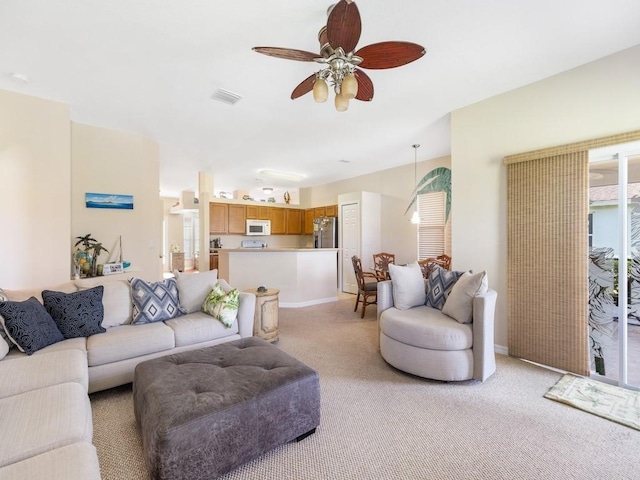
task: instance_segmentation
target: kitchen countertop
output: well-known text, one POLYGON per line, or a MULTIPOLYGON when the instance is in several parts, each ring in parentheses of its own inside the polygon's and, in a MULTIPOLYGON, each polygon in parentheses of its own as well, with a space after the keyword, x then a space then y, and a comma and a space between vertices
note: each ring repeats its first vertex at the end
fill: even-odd
POLYGON ((271 253, 280 252, 310 252, 335 251, 339 248, 316 248, 308 247, 310 248, 298 247, 267 247, 265 248, 225 248, 224 251, 218 253, 235 252, 273 252, 271 253))

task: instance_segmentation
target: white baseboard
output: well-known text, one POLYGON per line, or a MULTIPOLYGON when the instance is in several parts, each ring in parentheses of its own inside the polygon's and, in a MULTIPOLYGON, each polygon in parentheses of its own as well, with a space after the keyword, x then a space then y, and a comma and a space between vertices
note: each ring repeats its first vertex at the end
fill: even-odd
POLYGON ((288 302, 280 302, 279 305, 280 308, 299 308, 316 305, 321 304, 334 302, 338 301, 338 297, 336 295, 335 297, 331 297, 313 300, 305 302, 292 303, 288 302))
POLYGON ((508 355, 508 348, 504 346, 494 344, 494 349, 495 353, 504 355, 508 355))

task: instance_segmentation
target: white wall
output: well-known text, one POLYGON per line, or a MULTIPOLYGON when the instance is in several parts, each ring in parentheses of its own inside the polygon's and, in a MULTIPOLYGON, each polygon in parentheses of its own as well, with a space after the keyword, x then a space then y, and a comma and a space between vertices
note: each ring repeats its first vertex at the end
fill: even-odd
MULTIPOLYGON (((411 201, 411 194, 415 186, 414 175, 414 163, 405 165, 365 175, 302 190, 301 197, 304 201, 305 206, 325 205, 338 203, 338 195, 363 191, 381 193, 381 251, 395 253, 397 263, 404 263, 415 261, 417 256, 417 235, 416 226, 410 223, 412 210, 405 214, 406 209, 411 201)), ((439 167, 450 167, 450 160, 448 156, 426 161, 419 161, 417 165, 417 179, 419 180, 428 172, 439 167)))
MULTIPOLYGON (((139 135, 72 122, 72 148, 71 153, 72 173, 71 234, 72 238, 90 233, 112 253, 122 235, 124 260, 131 262, 130 275, 154 281, 162 277, 162 261, 160 257, 162 246, 162 209, 159 197, 159 153, 157 143, 139 135), (94 209, 85 207, 85 196, 87 192, 133 195, 134 210, 94 209)), ((100 256, 100 263, 107 261, 107 253, 100 256)))
MULTIPOLYGON (((507 322, 506 173, 503 158, 507 155, 640 129, 640 45, 589 64, 458 110, 452 113, 452 246, 453 268, 470 268, 476 271, 487 269, 490 286, 498 291, 498 305, 496 315, 496 344, 507 347, 507 322)), ((551 268, 554 259, 548 259, 551 268)))
POLYGON ((36 288, 56 285, 69 280, 70 264, 70 226, 71 222, 70 203, 70 130, 69 109, 67 105, 11 92, 0 90, 0 168, 2 183, 0 190, 0 222, 2 226, 0 257, 0 288, 17 289, 32 287, 36 288))

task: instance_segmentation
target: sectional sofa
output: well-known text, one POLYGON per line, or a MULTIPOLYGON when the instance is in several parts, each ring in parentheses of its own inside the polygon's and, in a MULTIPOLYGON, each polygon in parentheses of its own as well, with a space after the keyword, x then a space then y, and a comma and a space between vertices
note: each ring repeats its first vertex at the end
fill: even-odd
MULTIPOLYGON (((0 479, 25 478, 40 478, 74 480, 100 479, 97 455, 92 443, 93 425, 88 394, 132 382, 135 366, 145 360, 252 336, 256 295, 239 291, 237 315, 229 327, 210 315, 201 311, 201 306, 218 281, 225 291, 233 290, 225 281, 217 279, 217 270, 209 272, 175 275, 181 314, 171 319, 133 324, 132 320, 141 312, 139 302, 132 302, 132 295, 140 295, 128 279, 104 277, 71 281, 47 291, 68 294, 85 291, 102 291, 103 318, 100 324, 101 333, 65 339, 39 349, 30 355, 10 346, 10 342, 0 337, 0 424, 3 432, 0 438, 0 479)), ((22 302, 33 297, 43 303, 43 290, 0 291, 8 301, 22 302)))

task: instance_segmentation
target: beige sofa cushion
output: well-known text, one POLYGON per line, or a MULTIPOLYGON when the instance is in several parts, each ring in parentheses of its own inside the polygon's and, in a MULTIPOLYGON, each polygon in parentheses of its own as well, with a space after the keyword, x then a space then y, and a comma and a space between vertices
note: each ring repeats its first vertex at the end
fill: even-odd
POLYGON ((155 322, 141 325, 125 325, 109 328, 106 332, 88 337, 87 342, 88 363, 90 367, 114 362, 157 352, 169 350, 175 347, 175 343, 173 330, 162 322, 155 322))
POLYGON ((0 437, 0 467, 12 464, 54 449, 78 442, 91 442, 93 433, 92 416, 89 398, 84 387, 77 383, 72 382, 52 386, 0 399, 0 423, 2 430, 0 437))
POLYGON ((471 324, 462 324, 444 314, 435 308, 424 306, 420 306, 405 310, 399 310, 393 307, 386 310, 380 316, 380 330, 391 338, 402 343, 425 349, 440 350, 462 350, 471 348, 473 344, 473 333, 471 324))
MULTIPOLYGON (((3 289, 8 298, 13 301, 24 301, 33 296, 41 303, 43 303, 41 292, 46 288, 38 288, 36 289, 10 290, 3 289)), ((47 289, 53 291, 57 291, 65 293, 73 293, 78 290, 74 282, 70 281, 47 289)))
POLYGON ((97 454, 95 447, 87 442, 79 442, 46 452, 16 463, 0 468, 0 479, 36 479, 59 480, 101 480, 97 454))
POLYGON ((195 273, 191 273, 187 274, 174 271, 178 288, 180 305, 189 313, 201 311, 204 300, 217 282, 217 277, 218 271, 215 269, 210 271, 195 273))
POLYGON ((106 280, 102 279, 83 279, 75 282, 80 290, 85 290, 98 285, 103 285, 104 289, 103 296, 104 318, 101 325, 106 328, 127 324, 130 324, 132 320, 132 306, 130 285, 127 280, 119 279, 106 280))
POLYGON ((231 327, 225 327, 222 323, 211 316, 202 312, 198 312, 165 321, 165 324, 173 330, 175 335, 175 343, 176 347, 195 344, 228 336, 238 334, 238 322, 236 320, 231 327))
POLYGON ((86 393, 88 389, 88 375, 86 353, 76 349, 57 351, 31 356, 10 357, 0 363, 0 398, 4 398, 40 388, 70 382, 75 382, 82 386, 86 393))

